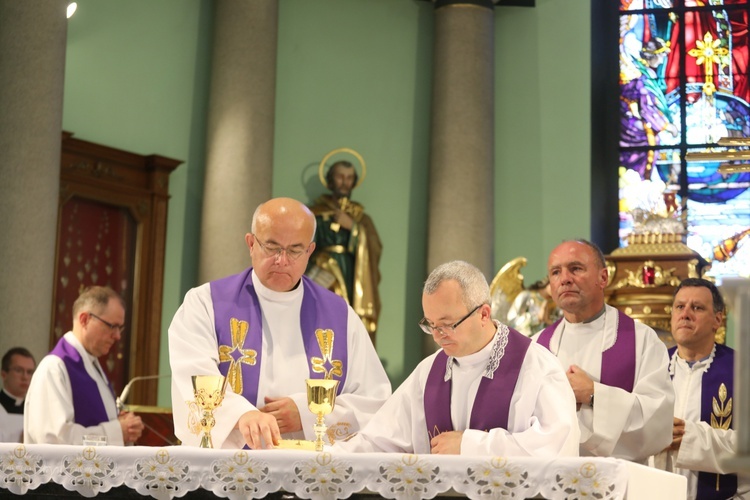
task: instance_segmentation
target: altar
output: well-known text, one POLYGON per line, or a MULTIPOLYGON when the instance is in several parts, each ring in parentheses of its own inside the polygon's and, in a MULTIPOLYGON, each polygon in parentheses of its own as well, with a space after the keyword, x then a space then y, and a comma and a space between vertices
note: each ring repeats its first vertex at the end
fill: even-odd
POLYGON ((685 500, 687 480, 683 477, 618 459, 585 457, 544 460, 539 458, 422 455, 371 453, 359 454, 279 450, 267 451, 217 450, 175 446, 166 447, 118 446, 89 447, 60 445, 30 445, 0 443, 0 494, 67 496, 115 496, 121 498, 147 497, 160 499, 208 497, 238 499, 259 498, 281 491, 300 498, 327 499, 356 497, 365 494, 390 498, 433 498, 437 496, 465 496, 472 499, 523 498, 574 499, 580 498, 685 500))

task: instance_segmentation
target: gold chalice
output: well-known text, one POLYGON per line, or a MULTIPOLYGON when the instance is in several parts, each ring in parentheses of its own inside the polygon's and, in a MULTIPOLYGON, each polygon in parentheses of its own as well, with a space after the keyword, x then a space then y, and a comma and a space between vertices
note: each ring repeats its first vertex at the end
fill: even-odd
POLYGON ((213 411, 220 406, 223 400, 226 388, 226 377, 219 375, 193 375, 192 381, 195 397, 195 402, 202 411, 202 415, 200 419, 200 426, 202 433, 200 444, 200 448, 213 448, 213 446, 210 432, 216 422, 213 416, 213 411))
POLYGON ((316 414, 317 418, 314 427, 316 437, 315 446, 315 450, 319 452, 323 451, 324 444, 323 437, 326 433, 327 427, 324 420, 324 416, 331 413, 335 405, 336 392, 338 387, 339 381, 330 379, 306 379, 307 389, 308 408, 312 413, 316 414))

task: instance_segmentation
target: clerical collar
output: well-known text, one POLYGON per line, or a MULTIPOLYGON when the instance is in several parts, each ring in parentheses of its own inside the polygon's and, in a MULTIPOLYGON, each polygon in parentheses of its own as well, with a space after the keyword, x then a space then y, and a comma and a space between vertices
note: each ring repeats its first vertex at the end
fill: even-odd
POLYGON ((674 377, 675 371, 675 366, 679 363, 687 365, 690 370, 693 370, 698 364, 698 368, 703 368, 704 365, 707 372, 711 368, 716 352, 716 346, 715 342, 708 356, 696 361, 688 361, 681 357, 679 355, 678 349, 675 349, 670 359, 668 371, 671 377, 674 377))
POLYGON ((6 394, 9 398, 13 399, 15 403, 15 406, 22 406, 24 403, 24 398, 19 398, 14 395, 10 393, 4 388, 1 388, 2 392, 6 394))
POLYGON ((288 291, 283 292, 275 291, 263 285, 254 270, 252 272, 252 282, 258 296, 270 301, 277 302, 282 302, 293 301, 301 296, 303 292, 302 279, 298 282, 297 286, 288 291))
MULTIPOLYGON (((480 362, 486 359, 487 363, 482 375, 487 378, 492 379, 505 352, 505 348, 508 342, 509 328, 505 325, 496 320, 493 320, 496 330, 495 334, 490 342, 477 352, 460 358, 463 362, 470 361, 474 363, 480 362)), ((452 377, 452 368, 454 364, 460 366, 459 359, 449 355, 446 366, 446 372, 443 379, 448 382, 452 377)))
POLYGON ((601 310, 596 314, 592 317, 587 320, 583 321, 584 324, 593 322, 600 318, 604 314, 606 310, 606 306, 603 306, 601 310))
POLYGON ((711 357, 711 352, 710 354, 698 360, 695 360, 691 361, 685 360, 688 366, 692 368, 696 363, 702 363, 710 359, 711 357))

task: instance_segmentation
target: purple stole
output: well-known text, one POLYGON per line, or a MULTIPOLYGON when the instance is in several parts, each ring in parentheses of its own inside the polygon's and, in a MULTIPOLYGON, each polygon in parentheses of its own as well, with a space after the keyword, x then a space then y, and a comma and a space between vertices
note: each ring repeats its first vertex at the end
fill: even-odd
MULTIPOLYGON (((706 422, 713 428, 712 420, 722 423, 733 416, 733 411, 729 416, 722 418, 713 414, 714 400, 719 410, 730 409, 728 402, 732 400, 733 394, 734 356, 734 350, 721 344, 715 344, 715 356, 710 366, 703 374, 701 384, 701 421, 706 422), (718 399, 720 384, 726 385, 727 399, 723 402, 718 399)), ((702 500, 725 499, 730 498, 737 492, 737 476, 733 474, 720 475, 715 473, 699 472, 698 477, 696 498, 702 500)), ((671 360, 676 350, 676 346, 668 350, 671 360)))
POLYGON ((73 399, 74 419, 75 423, 86 427, 90 427, 98 425, 109 420, 104 403, 101 397, 97 383, 87 372, 82 358, 79 352, 62 337, 50 354, 58 357, 64 362, 70 381, 73 399))
MULTIPOLYGON (((616 342, 609 348, 602 352, 601 373, 600 384, 621 388, 629 392, 633 390, 635 378, 635 324, 634 320, 619 310, 616 342)), ((544 329, 537 339, 538 343, 550 350, 550 344, 553 333, 562 320, 561 319, 544 329)))
MULTIPOLYGON (((531 341, 527 336, 509 328, 508 339, 504 354, 492 378, 482 377, 474 402, 468 428, 478 430, 487 430, 495 428, 507 429, 510 406, 510 402, 515 391, 520 369, 531 341)), ((442 350, 437 353, 428 376, 424 392, 424 407, 427 432, 431 438, 441 433, 454 430, 451 418, 451 380, 444 381, 448 357, 442 350)))
MULTIPOLYGON (((210 283, 211 294, 215 316, 215 326, 218 345, 232 346, 232 338, 230 320, 235 319, 247 322, 249 326, 245 341, 241 348, 245 350, 252 349, 256 353, 254 365, 241 363, 243 395, 256 407, 262 358, 262 314, 258 297, 252 283, 252 267, 239 274, 233 275, 210 283)), ((337 391, 340 394, 345 382, 347 371, 347 323, 348 313, 347 304, 343 298, 316 284, 306 276, 302 276, 304 291, 300 314, 300 325, 307 358, 322 357, 315 333, 317 329, 331 329, 334 333, 332 360, 342 360, 342 373, 337 391)), ((219 363, 219 371, 226 377, 232 363, 227 361, 219 363)), ((325 374, 313 372, 310 364, 310 378, 323 378, 325 374)), ((236 350, 230 353, 235 361, 242 355, 236 350)), ((304 381, 300 381, 300 387, 304 387, 304 381)))

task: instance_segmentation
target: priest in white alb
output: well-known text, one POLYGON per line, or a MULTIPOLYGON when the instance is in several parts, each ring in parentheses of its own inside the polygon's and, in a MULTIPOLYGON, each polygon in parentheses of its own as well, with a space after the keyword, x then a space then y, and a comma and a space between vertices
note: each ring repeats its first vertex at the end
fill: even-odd
POLYGON ((354 452, 385 452, 546 457, 577 456, 579 433, 575 412, 575 399, 563 371, 554 356, 522 334, 491 318, 490 293, 486 279, 479 269, 465 262, 453 261, 440 266, 431 273, 424 286, 422 301, 424 317, 420 324, 421 329, 430 335, 442 349, 422 361, 361 432, 348 441, 334 445, 334 450, 354 452))
POLYGON ((120 339, 125 327, 125 303, 121 296, 109 287, 93 286, 84 290, 73 304, 73 329, 61 337, 51 352, 42 359, 35 371, 25 399, 24 420, 24 444, 58 444, 81 445, 86 435, 104 436, 108 445, 134 444, 141 435, 145 426, 140 417, 131 412, 118 411, 112 387, 99 361, 100 357, 105 356, 120 339))
POLYGON ((610 456, 645 463, 649 456, 664 449, 671 441, 674 394, 668 374, 668 360, 666 348, 653 330, 605 303, 604 293, 608 280, 608 272, 602 252, 596 245, 585 240, 565 241, 552 250, 548 260, 548 272, 553 298, 565 316, 533 338, 554 353, 565 370, 576 398, 581 435, 580 452, 582 456, 610 456))
POLYGON ((687 500, 750 499, 750 475, 738 473, 725 461, 735 455, 737 442, 736 426, 745 424, 737 422, 733 408, 735 351, 729 347, 715 342, 716 331, 721 327, 726 310, 723 298, 715 284, 702 278, 687 278, 674 291, 671 318, 671 331, 676 343, 670 350, 670 364, 669 371, 675 390, 676 401, 673 425, 673 440, 669 447, 653 457, 653 466, 687 477, 687 500))
POLYGON ((253 215, 251 231, 245 238, 254 266, 238 274, 210 282, 188 291, 169 328, 169 351, 172 374, 172 403, 176 436, 186 445, 197 446, 200 440, 197 429, 189 424, 191 414, 187 404, 194 400, 191 375, 225 375, 228 381, 226 395, 220 407, 214 411, 215 425, 210 434, 215 448, 273 448, 283 439, 314 439, 314 416, 307 408, 306 379, 329 375, 340 382, 334 411, 326 417, 328 442, 334 442, 357 431, 366 424, 391 393, 390 384, 363 323, 342 298, 314 283, 303 275, 314 247, 315 217, 305 205, 290 198, 277 198, 260 205, 253 215), (319 333, 328 330, 333 331, 333 344, 322 342, 319 333))

